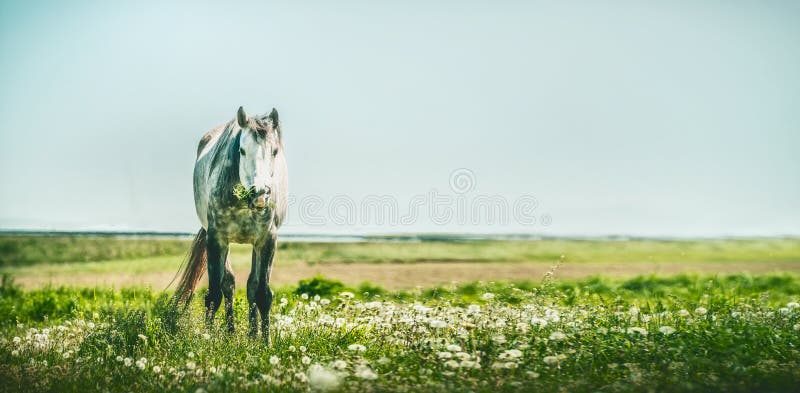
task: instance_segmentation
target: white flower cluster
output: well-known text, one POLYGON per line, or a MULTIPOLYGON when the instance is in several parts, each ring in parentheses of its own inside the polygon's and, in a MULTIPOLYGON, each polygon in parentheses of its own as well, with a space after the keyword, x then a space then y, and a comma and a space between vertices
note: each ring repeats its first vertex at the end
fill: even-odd
MULTIPOLYGON (((107 355, 87 359, 79 357, 81 345, 87 336, 100 329, 114 330, 107 323, 77 320, 46 328, 17 328, 16 335, 0 339, 0 348, 6 348, 13 357, 33 357, 36 365, 57 362, 90 361, 148 375, 179 390, 186 379, 201 385, 219 376, 231 374, 245 388, 284 386, 310 391, 359 390, 357 385, 371 381, 384 382, 402 367, 421 382, 437 376, 521 375, 533 378, 559 372, 581 356, 592 356, 588 352, 578 353, 579 340, 589 338, 623 340, 631 345, 679 340, 694 326, 719 326, 721 320, 780 320, 791 329, 800 332, 800 303, 791 302, 773 310, 743 307, 721 312, 713 304, 685 309, 650 312, 648 307, 596 305, 561 306, 539 303, 534 297, 516 305, 501 303, 491 292, 479 295, 486 303, 474 304, 399 302, 381 300, 359 301, 352 293, 344 292, 335 297, 301 296, 291 302, 282 297, 272 315, 272 334, 277 344, 249 362, 247 367, 215 364, 211 352, 230 345, 252 345, 250 341, 224 340, 211 331, 199 328, 184 333, 190 345, 162 358, 149 352, 134 355, 129 352, 114 352, 110 345, 107 355), (334 337, 342 343, 341 347, 320 349, 308 337, 334 337), (399 360, 411 356, 422 361, 412 365, 399 360), (263 368, 253 373, 251 363, 263 368)), ((138 349, 149 351, 162 344, 158 336, 148 337, 142 332, 131 336, 138 349)))

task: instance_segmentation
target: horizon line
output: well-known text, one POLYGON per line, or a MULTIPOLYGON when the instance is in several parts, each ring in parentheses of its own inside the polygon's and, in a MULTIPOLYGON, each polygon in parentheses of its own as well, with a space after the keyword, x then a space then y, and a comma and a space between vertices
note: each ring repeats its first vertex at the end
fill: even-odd
MULTIPOLYGON (((585 234, 547 234, 528 232, 506 232, 490 233, 441 231, 443 232, 366 233, 349 234, 339 233, 317 233, 307 232, 283 233, 279 235, 288 240, 303 241, 324 240, 333 241, 337 239, 348 241, 440 241, 493 240, 614 240, 618 241, 631 240, 659 240, 668 241, 691 240, 736 240, 759 239, 800 239, 800 235, 785 234, 779 235, 729 235, 695 236, 610 234, 593 235, 585 234)), ((190 238, 197 234, 193 232, 176 231, 142 230, 74 230, 22 229, 0 228, 0 236, 86 236, 111 237, 115 236, 126 237, 185 237, 190 238)))

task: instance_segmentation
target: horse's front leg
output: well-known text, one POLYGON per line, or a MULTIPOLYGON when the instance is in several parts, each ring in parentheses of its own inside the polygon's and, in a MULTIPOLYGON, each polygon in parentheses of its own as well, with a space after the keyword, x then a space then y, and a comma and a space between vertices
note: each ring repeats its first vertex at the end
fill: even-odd
POLYGON ((256 303, 256 293, 259 285, 258 266, 258 254, 256 246, 254 246, 252 251, 251 270, 247 282, 248 317, 249 327, 249 335, 252 337, 256 337, 258 333, 258 309, 256 303))
POLYGON ((235 333, 234 321, 233 298, 235 290, 235 278, 233 270, 231 266, 230 255, 225 260, 225 270, 222 281, 222 291, 224 296, 226 319, 226 325, 228 333, 235 333))
POLYGON ((269 317, 273 296, 269 284, 272 263, 276 246, 276 238, 274 234, 270 234, 263 243, 254 245, 253 265, 248 282, 248 301, 250 304, 250 331, 251 335, 256 336, 258 329, 256 326, 257 322, 253 305, 256 306, 260 315, 260 321, 262 337, 268 342, 269 340, 269 317))
POLYGON ((206 323, 209 328, 213 325, 213 320, 215 315, 221 304, 223 294, 222 289, 224 270, 224 265, 227 258, 229 249, 227 241, 221 239, 213 229, 209 228, 207 235, 207 267, 209 282, 209 287, 205 298, 206 316, 206 323))

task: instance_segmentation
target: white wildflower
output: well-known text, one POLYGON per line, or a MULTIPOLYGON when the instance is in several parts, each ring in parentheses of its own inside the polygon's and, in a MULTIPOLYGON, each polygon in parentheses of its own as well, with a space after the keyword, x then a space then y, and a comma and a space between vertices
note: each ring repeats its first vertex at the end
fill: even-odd
POLYGON ((447 345, 446 348, 447 350, 453 352, 457 352, 461 351, 461 346, 456 344, 449 344, 451 345, 447 345))
POLYGON ((378 375, 368 366, 364 365, 360 365, 356 367, 354 375, 361 379, 372 380, 377 379, 378 375))
POLYGON ((196 363, 192 361, 190 361, 186 363, 186 368, 189 370, 194 370, 196 367, 196 363))
POLYGON ((332 364, 333 368, 338 370, 342 370, 346 368, 348 366, 347 365, 346 361, 342 360, 335 360, 332 364))
POLYGON ((310 366, 308 373, 308 380, 309 386, 312 390, 324 392, 336 389, 340 384, 340 379, 338 375, 322 366, 317 364, 310 366))
POLYGON ((511 349, 509 350, 504 351, 499 355, 499 359, 504 360, 512 360, 516 359, 521 358, 523 354, 521 350, 515 349, 511 349))
POLYGON ((269 363, 274 366, 279 364, 280 360, 279 357, 272 355, 269 359, 269 363))
POLYGON ((548 322, 546 319, 537 317, 533 317, 531 320, 531 325, 542 327, 543 327, 547 326, 548 322))
POLYGON ((563 332, 557 331, 555 331, 550 334, 549 339, 554 341, 558 341, 566 339, 568 337, 563 332))
POLYGON ((638 333, 639 334, 643 336, 646 336, 647 334, 647 330, 641 327, 631 327, 627 329, 627 333, 630 334, 638 333))
POLYGON ((707 309, 703 307, 699 307, 695 309, 695 313, 699 315, 703 315, 707 314, 707 309))
POLYGON ((560 320, 560 313, 558 310, 549 308, 545 310, 545 318, 549 321, 555 323, 559 322, 560 320))
POLYGON ((545 356, 543 359, 544 363, 548 364, 549 365, 555 365, 559 363, 563 360, 566 359, 566 355, 560 354, 561 355, 551 356, 545 356))
POLYGON ((311 358, 307 356, 303 356, 301 359, 301 363, 305 365, 307 365, 311 363, 311 358))
POLYGON ((152 367, 152 369, 153 373, 158 374, 162 371, 161 367, 157 365, 156 365, 152 367))
POLYGON ((462 360, 460 364, 461 369, 462 368, 481 368, 480 363, 470 360, 462 360))
POLYGON ((674 327, 670 326, 663 326, 659 328, 659 332, 665 335, 669 335, 674 333, 676 330, 674 327))
POLYGON ((429 321, 429 323, 430 327, 435 328, 443 328, 447 327, 447 323, 445 321, 434 319, 433 319, 429 321))
POLYGON ((495 294, 488 292, 486 292, 480 297, 484 300, 491 300, 495 298, 495 294))
POLYGON ((358 344, 352 344, 348 346, 348 350, 356 352, 362 352, 366 351, 366 347, 364 345, 358 344))

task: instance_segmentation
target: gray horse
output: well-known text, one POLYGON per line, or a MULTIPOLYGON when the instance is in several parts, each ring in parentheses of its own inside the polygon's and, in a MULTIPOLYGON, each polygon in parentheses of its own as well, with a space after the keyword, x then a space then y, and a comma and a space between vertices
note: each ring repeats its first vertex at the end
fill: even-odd
POLYGON ((277 231, 285 217, 288 202, 287 171, 282 134, 277 112, 274 108, 268 115, 249 117, 240 106, 235 119, 206 133, 199 143, 194 170, 194 192, 196 211, 202 227, 196 236, 174 298, 177 305, 187 306, 204 271, 208 270, 209 288, 205 300, 207 326, 211 326, 224 295, 227 330, 234 332, 233 299, 235 281, 228 254, 230 243, 253 244, 251 271, 247 282, 247 296, 249 307, 249 332, 252 337, 258 334, 258 315, 260 314, 262 336, 269 340, 269 315, 272 299, 269 281, 277 240, 277 231))

